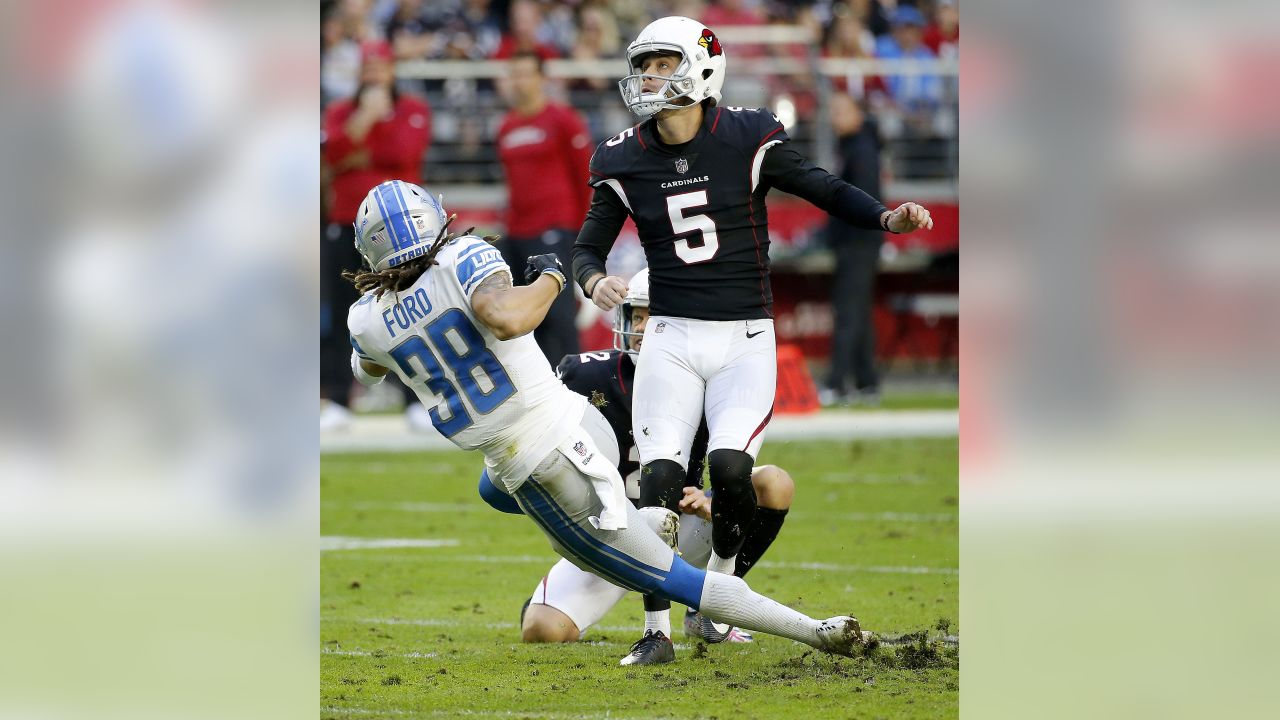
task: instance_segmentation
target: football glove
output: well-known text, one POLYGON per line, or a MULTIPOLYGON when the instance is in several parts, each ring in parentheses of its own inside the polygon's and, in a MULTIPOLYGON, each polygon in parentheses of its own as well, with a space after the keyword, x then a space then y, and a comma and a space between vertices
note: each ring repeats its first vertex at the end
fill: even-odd
POLYGON ((560 261, 555 253, 533 256, 529 258, 526 267, 524 277, 526 284, 532 284, 541 274, 550 274, 558 281, 561 291, 567 283, 567 279, 560 261))

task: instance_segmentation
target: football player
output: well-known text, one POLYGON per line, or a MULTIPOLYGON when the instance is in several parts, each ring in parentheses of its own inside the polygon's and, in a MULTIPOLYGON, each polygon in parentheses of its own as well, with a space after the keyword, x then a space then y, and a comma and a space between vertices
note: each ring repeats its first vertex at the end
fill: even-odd
POLYGON ((766 110, 720 106, 726 70, 726 53, 716 35, 701 23, 685 17, 665 17, 645 27, 627 49, 628 73, 618 84, 625 103, 643 122, 599 144, 591 161, 589 183, 595 188, 591 207, 573 248, 573 273, 584 292, 600 309, 611 310, 625 299, 627 283, 606 273, 605 260, 627 216, 634 220, 647 259, 653 302, 635 375, 633 428, 641 465, 641 506, 664 508, 677 521, 693 436, 703 416, 709 426, 708 463, 714 497, 712 554, 707 570, 730 574, 757 505, 750 476, 772 411, 777 376, 768 259, 769 241, 765 196, 771 187, 795 194, 853 225, 899 233, 933 226, 927 209, 908 202, 891 211, 874 198, 806 160, 793 149, 779 120, 766 110))
POLYGON ((610 426, 597 409, 558 381, 531 334, 567 281, 554 254, 530 257, 525 270, 526 286, 513 287, 511 271, 492 244, 467 232, 450 234, 443 207, 418 186, 390 180, 373 188, 358 210, 355 244, 368 269, 343 273, 363 295, 349 311, 353 374, 363 384, 375 384, 392 371, 421 398, 437 431, 462 449, 483 452, 487 475, 541 528, 561 557, 624 588, 685 604, 719 621, 796 640, 827 652, 852 655, 872 640, 853 617, 839 616, 820 622, 752 591, 741 578, 697 569, 678 557, 628 501, 615 463, 605 453, 613 451, 610 426))
MULTIPOLYGON (((558 374, 567 387, 584 396, 605 416, 614 434, 627 496, 633 502, 638 501, 640 469, 631 430, 632 387, 635 369, 634 358, 640 351, 650 303, 646 268, 629 280, 627 296, 615 312, 613 350, 566 355, 559 365, 558 374)), ((579 640, 588 627, 598 622, 625 595, 627 591, 561 560, 542 578, 521 612, 521 631, 524 642, 571 642, 579 640)), ((743 577, 774 541, 784 522, 794 491, 794 482, 783 469, 769 465, 755 468, 751 478, 759 506, 733 573, 743 577)), ((687 514, 680 525, 678 547, 684 560, 698 567, 704 567, 711 551, 711 500, 701 490, 707 433, 705 423, 695 435, 680 510, 687 514)), ((620 664, 651 664, 674 661, 668 601, 657 596, 645 596, 645 631, 620 664)), ((727 633, 718 633, 698 614, 689 609, 684 622, 686 635, 710 642, 751 642, 750 634, 735 628, 727 633)), ((520 509, 482 474, 479 493, 492 505, 503 512, 519 513, 520 509)))

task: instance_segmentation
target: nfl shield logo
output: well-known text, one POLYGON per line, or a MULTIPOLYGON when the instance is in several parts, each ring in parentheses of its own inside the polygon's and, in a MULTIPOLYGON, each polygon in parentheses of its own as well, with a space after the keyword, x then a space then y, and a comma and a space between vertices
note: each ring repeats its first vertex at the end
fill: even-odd
POLYGON ((587 456, 587 451, 585 445, 581 442, 577 442, 574 446, 574 450, 581 456, 587 456))
POLYGON ((687 173, 688 169, 688 160, 684 158, 680 158, 675 161, 675 168, 679 174, 683 174, 687 173))

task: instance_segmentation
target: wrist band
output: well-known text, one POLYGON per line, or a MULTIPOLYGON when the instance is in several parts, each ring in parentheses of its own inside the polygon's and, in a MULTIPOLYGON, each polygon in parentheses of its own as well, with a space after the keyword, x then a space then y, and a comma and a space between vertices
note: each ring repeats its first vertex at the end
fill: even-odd
POLYGON ((559 286, 557 292, 557 294, 563 290, 567 283, 567 279, 560 270, 552 269, 548 269, 543 272, 543 274, 551 276, 558 281, 559 286))

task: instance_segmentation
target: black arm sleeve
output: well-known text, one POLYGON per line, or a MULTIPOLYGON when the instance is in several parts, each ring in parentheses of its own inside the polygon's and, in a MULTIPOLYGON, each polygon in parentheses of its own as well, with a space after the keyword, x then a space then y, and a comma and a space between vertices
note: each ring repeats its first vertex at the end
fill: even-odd
POLYGON ((880 201, 810 162, 797 153, 787 142, 767 150, 762 166, 762 177, 772 186, 804 199, 834 216, 854 226, 868 229, 881 230, 880 217, 887 209, 880 201))
POLYGON ((627 217, 627 211, 615 192, 606 186, 597 186, 593 195, 592 202, 583 225, 574 243, 571 256, 573 276, 585 294, 584 282, 596 273, 606 273, 605 261, 627 217))

